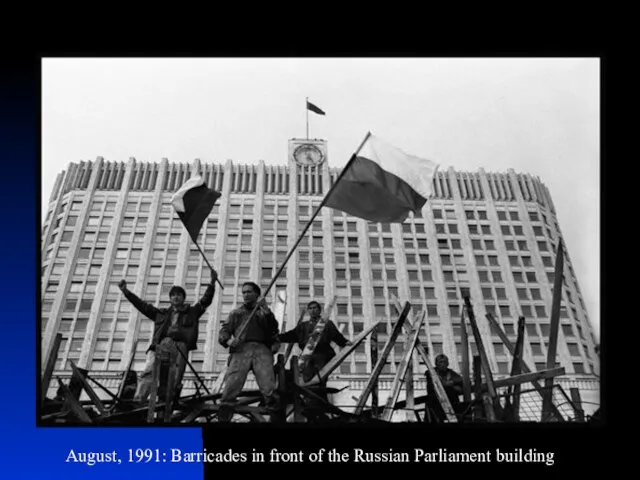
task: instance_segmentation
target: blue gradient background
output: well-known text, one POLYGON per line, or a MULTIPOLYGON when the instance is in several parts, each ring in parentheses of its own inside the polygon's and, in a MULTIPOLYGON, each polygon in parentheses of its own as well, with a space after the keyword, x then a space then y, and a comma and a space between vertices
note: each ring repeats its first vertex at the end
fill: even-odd
POLYGON ((1 320, 3 341, 0 350, 0 377, 2 381, 0 400, 2 423, 0 427, 0 477, 21 479, 32 478, 99 478, 123 480, 175 475, 183 479, 203 478, 203 464, 130 464, 126 462, 128 448, 160 448, 168 451, 171 447, 180 448, 184 451, 202 451, 201 428, 168 428, 64 427, 52 428, 36 427, 36 322, 38 309, 37 286, 40 274, 38 259, 41 225, 39 217, 40 181, 39 175, 40 95, 40 59, 34 55, 20 60, 8 59, 0 66, 0 142, 4 167, 0 178, 3 224, 0 240, 2 255, 0 286, 4 299, 1 320), (98 464, 90 467, 85 464, 64 463, 71 448, 81 451, 107 452, 117 450, 123 464, 98 464))

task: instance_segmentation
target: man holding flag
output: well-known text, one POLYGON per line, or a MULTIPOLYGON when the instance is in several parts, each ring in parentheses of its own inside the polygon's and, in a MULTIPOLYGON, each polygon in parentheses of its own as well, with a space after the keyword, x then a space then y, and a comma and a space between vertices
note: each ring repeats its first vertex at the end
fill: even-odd
MULTIPOLYGON (((197 348, 198 328, 198 321, 212 301, 215 290, 215 282, 217 278, 216 270, 211 270, 211 281, 201 299, 194 305, 185 304, 186 292, 181 286, 173 286, 169 292, 170 308, 158 308, 142 300, 127 288, 127 284, 124 279, 120 281, 119 287, 122 292, 135 308, 148 318, 154 321, 154 326, 152 340, 147 352, 147 358, 145 366, 140 378, 134 400, 143 401, 147 399, 150 393, 153 368, 157 355, 164 363, 175 366, 175 375, 173 384, 179 392, 182 380, 186 365, 188 352, 197 348)), ((161 375, 158 391, 160 398, 165 397, 168 382, 162 380, 165 375, 161 375)))

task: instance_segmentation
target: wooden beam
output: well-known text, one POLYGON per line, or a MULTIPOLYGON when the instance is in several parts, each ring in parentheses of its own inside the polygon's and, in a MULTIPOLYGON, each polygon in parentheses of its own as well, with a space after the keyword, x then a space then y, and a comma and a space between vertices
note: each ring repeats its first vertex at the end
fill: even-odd
POLYGON ((84 388, 93 404, 95 405, 101 415, 102 415, 106 412, 106 408, 96 393, 86 379, 84 375, 78 368, 73 361, 74 360, 69 360, 72 369, 73 375, 75 375, 82 384, 83 388, 84 388))
POLYGON ((78 401, 68 387, 61 381, 60 377, 56 377, 60 388, 62 389, 64 397, 65 397, 66 405, 68 405, 72 412, 81 422, 86 423, 92 423, 91 419, 78 401))
MULTIPOLYGON (((547 369, 555 367, 555 363, 559 325, 559 317, 562 294, 564 259, 564 251, 561 237, 558 242, 556 255, 555 270, 550 326, 550 331, 547 356, 547 369)), ((543 397, 542 416, 542 421, 547 421, 551 414, 553 378, 548 378, 545 382, 545 389, 543 397)))
POLYGON ((352 345, 343 348, 320 370, 319 375, 315 375, 312 379, 307 382, 302 384, 301 386, 311 386, 320 383, 320 381, 325 382, 331 374, 344 360, 350 353, 354 351, 357 347, 377 326, 380 322, 375 322, 367 328, 352 340, 352 345))
MULTIPOLYGON (((494 381, 494 387, 497 388, 520 385, 524 383, 532 382, 548 378, 553 378, 557 376, 564 375, 565 371, 564 367, 558 367, 553 369, 548 369, 534 372, 530 372, 500 379, 494 381)), ((483 390, 487 389, 487 384, 482 385, 483 390)))
POLYGON ((464 307, 461 313, 461 320, 460 324, 461 332, 461 345, 462 351, 461 374, 463 382, 463 398, 465 402, 471 401, 471 384, 470 379, 469 356, 469 348, 468 335, 465 322, 464 307))
POLYGON ((58 355, 59 349, 62 339, 62 334, 58 333, 55 337, 48 355, 47 360, 43 374, 41 385, 41 405, 44 405, 44 400, 45 400, 50 383, 55 365, 58 355))
POLYGON ((396 322, 389 338, 384 347, 381 355, 373 369, 368 381, 360 397, 355 409, 355 414, 360 415, 373 388, 373 385, 378 378, 383 368, 387 358, 397 339, 402 329, 402 326, 406 319, 411 307, 410 303, 406 302, 401 314, 396 322))
MULTIPOLYGON (((378 335, 377 328, 372 330, 370 341, 370 346, 371 362, 372 366, 375 366, 378 360, 378 335)), ((377 418, 379 413, 378 392, 378 381, 376 380, 373 386, 371 396, 371 401, 372 417, 377 418)))
MULTIPOLYGON (((513 359, 511 371, 511 377, 521 374, 521 364, 523 357, 523 352, 525 329, 525 318, 520 315, 518 322, 518 327, 516 344, 513 359)), ((520 383, 509 389, 509 398, 511 401, 511 415, 513 421, 519 421, 520 389, 520 383)))
POLYGON ((476 416, 481 417, 484 413, 483 401, 481 397, 482 395, 482 371, 481 360, 479 355, 473 355, 473 365, 474 387, 474 397, 475 401, 474 406, 474 411, 476 416))
MULTIPOLYGON (((427 367, 427 369, 432 377, 436 395, 442 407, 448 421, 453 423, 457 422, 457 418, 454 413, 453 409, 439 378, 425 348, 419 340, 416 343, 416 349, 427 367)), ((394 295, 392 298, 397 310, 400 311, 400 302, 394 295)), ((425 323, 425 330, 427 327, 425 323)))
MULTIPOLYGON (((512 356, 515 356, 515 349, 503 330, 494 317, 490 313, 485 315, 491 326, 498 335, 512 356)), ((565 419, 554 404, 551 404, 552 410, 556 416, 557 419, 561 421, 565 421, 565 419)), ((533 371, 526 363, 523 359, 520 363, 521 369, 524 373, 529 373, 533 371)), ((542 386, 535 381, 531 382, 533 386, 540 395, 543 396, 544 390, 542 386)))
POLYGON ((582 405, 580 393, 578 388, 574 387, 570 387, 570 393, 576 416, 576 422, 585 422, 584 410, 582 409, 582 405))
POLYGON ((482 367, 486 380, 489 395, 493 401, 496 397, 496 392, 493 383, 493 376, 490 367, 488 357, 484 348, 483 341, 475 319, 473 308, 471 304, 468 290, 464 289, 462 292, 467 311, 467 313, 474 337, 476 345, 480 358, 482 367))
POLYGON ((407 409, 413 410, 415 405, 414 404, 414 387, 413 364, 413 355, 411 355, 408 362, 407 369, 405 377, 405 394, 407 405, 407 409))
POLYGON ((405 342, 405 346, 402 358, 397 370, 385 408, 382 415, 382 420, 387 421, 391 420, 398 397, 407 372, 408 366, 412 359, 413 352, 425 317, 426 312, 422 310, 413 326, 413 331, 410 336, 408 335, 405 342))

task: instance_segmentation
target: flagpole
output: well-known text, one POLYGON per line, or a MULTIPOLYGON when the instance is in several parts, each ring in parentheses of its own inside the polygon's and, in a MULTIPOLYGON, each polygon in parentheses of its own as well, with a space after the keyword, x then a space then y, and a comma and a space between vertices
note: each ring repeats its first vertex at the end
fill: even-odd
POLYGON ((308 111, 309 111, 308 104, 308 97, 306 97, 305 109, 306 113, 306 138, 308 141, 309 137, 309 131, 308 116, 309 118, 308 111))
MULTIPOLYGON (((202 255, 207 265, 210 269, 210 270, 214 270, 210 263, 209 262, 200 246, 199 246, 197 242, 194 241, 194 243, 202 255)), ((219 279, 220 278, 216 278, 216 282, 219 284, 221 289, 224 290, 224 288, 219 279)))
MULTIPOLYGON (((277 279, 282 272, 288 261, 302 240, 305 234, 333 191, 357 156, 357 155, 368 139, 371 135, 371 132, 367 132, 366 136, 356 151, 351 157, 328 192, 307 223, 293 247, 288 253, 279 269, 262 296, 263 299, 266 298, 268 293, 275 283, 277 279)), ((244 324, 242 324, 236 337, 239 338, 244 332, 248 326, 249 322, 259 307, 259 301, 258 301, 249 317, 244 324)))
POLYGON ((368 132, 361 144, 345 166, 329 191, 325 196, 305 226, 298 239, 291 250, 288 253, 283 263, 267 288, 263 296, 266 297, 269 291, 282 271, 295 250, 302 240, 305 234, 333 191, 357 156, 357 155, 368 139, 371 135, 371 132, 368 132))

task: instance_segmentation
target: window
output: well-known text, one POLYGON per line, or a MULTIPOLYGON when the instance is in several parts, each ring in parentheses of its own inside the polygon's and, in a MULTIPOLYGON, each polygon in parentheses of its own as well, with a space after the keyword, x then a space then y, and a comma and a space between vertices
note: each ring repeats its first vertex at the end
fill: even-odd
POLYGON ((438 314, 437 305, 433 304, 428 304, 427 307, 427 315, 430 316, 438 316, 438 314))
POLYGON ((491 230, 489 225, 482 225, 481 227, 483 235, 484 234, 491 234, 491 230))
POLYGON ((541 345, 540 343, 533 343, 532 341, 531 346, 533 356, 534 355, 542 356, 543 354, 542 350, 541 345))
POLYGON ((435 289, 430 287, 424 289, 425 294, 425 298, 430 299, 434 299, 436 298, 435 293, 435 289))
POLYGON ((511 317, 510 308, 508 305, 501 305, 499 306, 500 314, 501 316, 506 317, 511 317))
POLYGON ((488 272, 483 270, 479 270, 478 273, 478 274, 480 281, 484 282, 488 282, 489 281, 488 272))
POLYGON ((485 246, 486 250, 495 250, 494 240, 485 240, 485 246))
POLYGON ((545 306, 543 306, 537 305, 539 306, 535 306, 536 316, 539 318, 546 318, 547 316, 545 306))
POLYGON ((501 210, 498 210, 497 212, 499 221, 500 220, 507 220, 506 212, 501 210))

